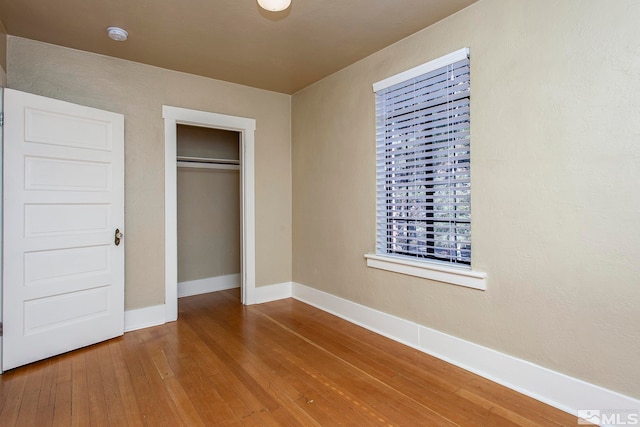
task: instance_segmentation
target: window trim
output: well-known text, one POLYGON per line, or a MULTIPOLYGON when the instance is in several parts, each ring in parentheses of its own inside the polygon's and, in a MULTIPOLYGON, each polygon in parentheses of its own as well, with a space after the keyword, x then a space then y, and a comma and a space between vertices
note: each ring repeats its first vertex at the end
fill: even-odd
POLYGON ((396 257, 389 255, 365 254, 364 256, 367 261, 367 266, 369 267, 403 274, 432 280, 456 285, 486 291, 487 274, 483 272, 474 271, 466 268, 459 268, 441 264, 431 261, 415 261, 400 257, 396 257))
POLYGON ((469 48, 463 48, 458 50, 400 73, 387 78, 373 84, 373 89, 374 93, 403 82, 420 76, 427 73, 446 66, 469 57, 469 48))

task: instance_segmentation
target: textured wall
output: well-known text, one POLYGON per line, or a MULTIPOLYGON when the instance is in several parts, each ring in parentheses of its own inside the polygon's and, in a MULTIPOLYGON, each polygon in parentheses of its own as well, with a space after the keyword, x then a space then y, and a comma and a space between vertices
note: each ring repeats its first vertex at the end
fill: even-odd
POLYGON ((7 37, 6 30, 2 21, 0 19, 0 86, 5 87, 6 85, 7 56, 7 37))
POLYGON ((210 128, 178 124, 177 127, 177 155, 190 157, 213 158, 239 160, 240 146, 240 132, 210 128))
POLYGON ((634 0, 601 1, 597 0, 534 1, 484 0, 293 95, 292 109, 293 189, 293 280, 629 395, 640 398, 640 222, 640 101, 640 38, 638 34, 640 3, 634 0), (471 48, 473 269, 488 273, 488 290, 484 292, 368 268, 362 255, 375 251, 375 161, 374 82, 465 46, 471 48))
POLYGON ((226 170, 179 168, 177 174, 177 196, 178 282, 194 280, 240 273, 240 178, 238 170, 226 170))
POLYGON ((162 104, 252 118, 256 119, 255 147, 256 197, 256 280, 258 286, 291 281, 290 96, 158 68, 15 37, 8 37, 8 87, 24 91, 121 113, 125 116, 125 168, 126 308, 133 309, 162 304, 164 300, 164 125, 162 117, 162 104))

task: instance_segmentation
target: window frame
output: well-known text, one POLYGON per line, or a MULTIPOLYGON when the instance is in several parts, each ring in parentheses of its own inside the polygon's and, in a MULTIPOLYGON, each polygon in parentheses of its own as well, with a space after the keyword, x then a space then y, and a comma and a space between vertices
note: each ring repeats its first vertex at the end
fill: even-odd
MULTIPOLYGON (((384 230, 388 230, 389 202, 381 204, 380 200, 389 196, 376 196, 376 254, 365 254, 368 267, 377 268, 395 272, 478 289, 486 290, 486 274, 471 270, 471 259, 466 263, 464 259, 453 261, 443 261, 428 256, 428 247, 433 250, 436 246, 435 242, 431 245, 425 244, 421 246, 425 251, 423 256, 416 250, 412 253, 395 249, 388 250, 393 244, 388 241, 388 233, 383 234, 385 238, 383 241, 378 230, 380 218, 385 218, 384 230), (378 216, 378 211, 385 212, 378 216)), ((373 91, 377 93, 385 89, 411 80, 469 58, 469 48, 464 48, 373 84, 373 91)), ((427 204, 430 199, 432 204, 436 204, 433 200, 434 196, 425 196, 421 203, 427 204)), ((453 221, 453 227, 457 229, 457 221, 453 221)), ((378 117, 376 117, 376 130, 378 130, 378 117)), ((425 216, 425 224, 429 222, 429 218, 425 216)), ((380 157, 376 154, 376 165, 380 157)), ((405 230, 408 237, 409 225, 405 230)), ((376 173, 376 183, 380 175, 376 173)), ((407 247, 410 238, 406 237, 407 247)), ((425 239, 427 234, 425 230, 425 239)))

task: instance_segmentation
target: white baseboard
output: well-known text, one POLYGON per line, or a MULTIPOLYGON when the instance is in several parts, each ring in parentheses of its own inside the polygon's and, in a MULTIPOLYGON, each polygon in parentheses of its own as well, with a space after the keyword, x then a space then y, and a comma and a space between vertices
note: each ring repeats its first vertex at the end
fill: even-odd
POLYGON ((125 311, 124 331, 128 332, 153 326, 160 325, 166 323, 166 317, 165 304, 125 311))
MULTIPOLYGON (((160 305, 125 311, 124 331, 128 332, 144 328, 160 325, 166 323, 166 306, 160 305)), ((291 281, 283 283, 258 287, 256 289, 256 303, 262 303, 291 297, 291 281)), ((186 288, 191 291, 202 290, 204 292, 198 292, 188 295, 193 295, 238 287, 238 285, 218 288, 213 290, 211 287, 206 287, 208 279, 181 283, 203 282, 205 286, 195 286, 186 288)), ((221 276, 223 279, 217 282, 219 286, 226 286, 225 283, 229 284, 232 283, 232 278, 237 276, 239 281, 239 275, 230 275, 228 276, 221 276)), ((216 281, 208 281, 210 283, 216 281)), ((181 296, 188 296, 184 295, 179 294, 181 296)))
POLYGON ((255 288, 256 302, 254 303, 258 304, 292 297, 292 282, 285 282, 283 283, 264 286, 259 286, 255 288))
POLYGON ((499 352, 491 349, 388 314, 297 283, 292 283, 292 297, 394 340, 412 347, 441 359, 564 411, 575 415, 579 409, 619 409, 636 410, 640 409, 640 400, 601 387, 499 352))
POLYGON ((212 292, 236 288, 240 287, 241 280, 240 278, 240 274, 230 274, 232 275, 219 276, 189 281, 181 282, 178 283, 178 298, 202 294, 212 292))

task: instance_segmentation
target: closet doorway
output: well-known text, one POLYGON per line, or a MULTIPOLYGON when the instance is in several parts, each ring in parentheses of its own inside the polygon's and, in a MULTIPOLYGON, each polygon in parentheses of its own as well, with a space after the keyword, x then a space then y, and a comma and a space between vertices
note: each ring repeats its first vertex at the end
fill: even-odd
POLYGON ((179 124, 177 128, 177 229, 178 251, 178 298, 240 287, 240 156, 240 133, 235 131, 179 124))
POLYGON ((165 123, 165 290, 165 317, 167 322, 177 320, 178 279, 177 188, 178 161, 183 166, 187 163, 198 163, 198 168, 207 163, 214 164, 216 168, 239 169, 240 212, 240 280, 242 303, 246 305, 255 303, 255 219, 254 184, 254 142, 255 120, 251 119, 168 106, 163 106, 163 116, 165 123), (230 131, 237 136, 239 148, 238 159, 231 159, 232 156, 212 157, 205 155, 186 156, 178 157, 178 129, 180 125, 180 133, 189 128, 209 128, 222 131, 230 131), (214 159, 202 162, 203 158, 214 159))

